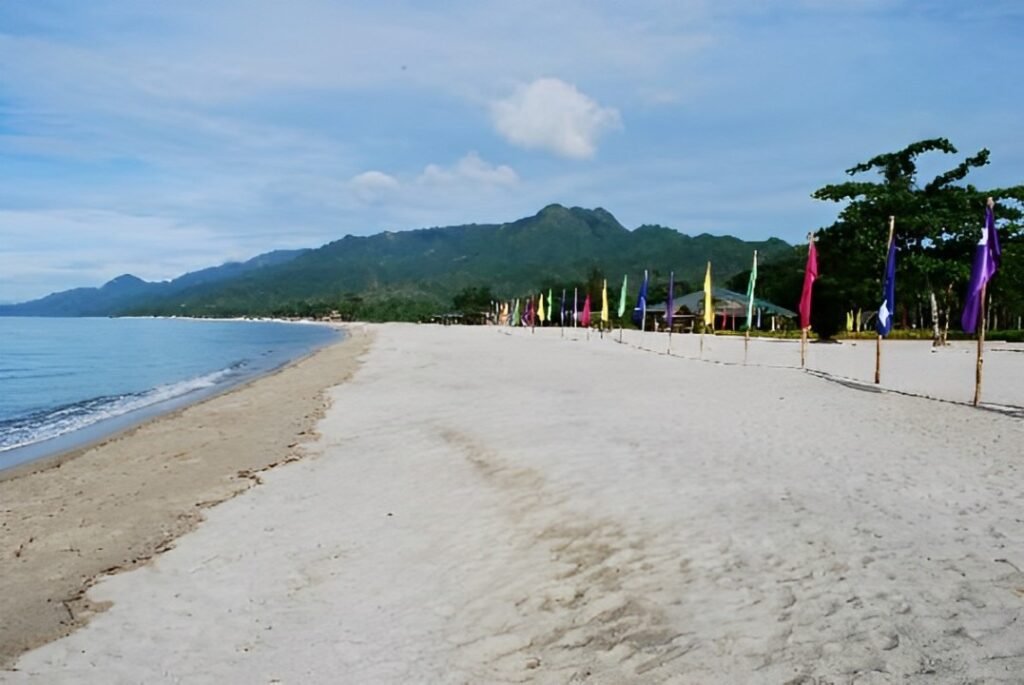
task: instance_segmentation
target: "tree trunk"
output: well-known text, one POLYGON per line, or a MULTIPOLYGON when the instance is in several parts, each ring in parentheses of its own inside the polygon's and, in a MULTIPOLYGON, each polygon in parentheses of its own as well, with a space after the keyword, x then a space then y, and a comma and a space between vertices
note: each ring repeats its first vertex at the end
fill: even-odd
POLYGON ((941 345, 946 346, 948 339, 948 334, 950 318, 950 314, 953 284, 949 284, 945 295, 944 302, 943 327, 941 338, 941 345))
POLYGON ((930 290, 929 293, 932 325, 933 347, 941 346, 943 344, 942 335, 940 331, 939 318, 939 313, 937 299, 935 295, 934 290, 930 290))

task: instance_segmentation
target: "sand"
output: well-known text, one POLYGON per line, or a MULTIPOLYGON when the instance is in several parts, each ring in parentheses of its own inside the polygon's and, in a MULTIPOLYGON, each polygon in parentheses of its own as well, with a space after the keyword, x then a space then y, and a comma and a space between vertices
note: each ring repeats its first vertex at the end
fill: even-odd
POLYGON ((16 654, 75 630, 106 604, 93 602, 84 594, 98 577, 133 568, 172 546, 174 539, 197 525, 209 508, 259 483, 261 472, 302 455, 303 444, 315 436, 314 429, 327 403, 322 390, 349 378, 369 340, 359 328, 350 339, 321 350, 289 367, 217 397, 149 422, 88 448, 4 472, 0 491, 0 666, 9 666, 16 654))
MULTIPOLYGON (((1023 348, 994 342, 986 356, 986 397, 999 411, 971 409, 973 359, 963 345, 933 353, 925 342, 887 345, 882 392, 863 391, 873 372, 874 344, 811 346, 808 363, 818 374, 799 371, 797 344, 756 341, 744 366, 741 340, 708 338, 702 360, 665 355, 666 336, 626 335, 626 345, 584 334, 480 328, 388 325, 373 327, 374 341, 355 376, 329 390, 330 406, 303 458, 260 474, 264 483, 205 511, 208 520, 144 566, 104 578, 88 591, 89 602, 108 607, 71 635, 24 654, 0 680, 13 683, 908 683, 1021 682, 1024 671, 1024 492, 1020 460, 1024 424, 1016 414, 1024 372, 1023 348)), ((697 357, 697 338, 676 335, 674 352, 697 357)))

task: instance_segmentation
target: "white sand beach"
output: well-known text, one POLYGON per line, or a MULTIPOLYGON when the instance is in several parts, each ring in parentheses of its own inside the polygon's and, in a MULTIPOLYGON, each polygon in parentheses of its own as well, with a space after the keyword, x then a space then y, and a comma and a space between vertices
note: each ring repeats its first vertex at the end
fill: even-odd
MULTIPOLYGON (((261 473, 261 484, 204 511, 207 519, 143 566, 104 578, 88 591, 92 605, 105 608, 72 634, 26 653, 0 679, 6 683, 902 683, 1024 683, 1024 417, 971 408, 975 359, 968 343, 933 352, 928 343, 886 342, 882 388, 900 392, 873 392, 799 370, 799 343, 753 340, 744 366, 742 338, 706 337, 700 361, 697 336, 674 336, 672 357, 664 335, 589 336, 571 332, 382 324, 353 378, 331 387, 329 408, 303 458, 261 473)), ((992 342, 986 351, 984 402, 1002 406, 1024 406, 1024 346, 992 342)), ((807 367, 840 378, 871 381, 875 344, 810 345, 807 367)))

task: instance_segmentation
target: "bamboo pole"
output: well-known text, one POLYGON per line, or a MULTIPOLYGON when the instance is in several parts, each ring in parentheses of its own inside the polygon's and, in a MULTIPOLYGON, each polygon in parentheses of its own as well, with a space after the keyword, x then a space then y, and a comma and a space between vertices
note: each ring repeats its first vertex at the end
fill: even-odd
POLYGON ((646 335, 646 298, 645 296, 643 306, 641 310, 641 340, 640 347, 642 350, 645 341, 646 335))
POLYGON ((976 382, 973 402, 973 406, 977 407, 980 402, 983 371, 983 350, 985 335, 986 315, 985 308, 986 286, 982 286, 980 302, 979 321, 979 332, 977 346, 976 375, 976 382))
POLYGON ((877 333, 876 340, 876 346, 875 369, 874 381, 875 385, 880 384, 880 374, 881 352, 881 347, 882 335, 877 333))
MULTIPOLYGON (((809 329, 809 325, 801 328, 801 337, 800 364, 801 368, 805 368, 806 350, 809 329)), ((814 232, 807 233, 807 238, 809 246, 809 251, 815 240, 815 236, 814 232)))
MULTIPOLYGON (((578 288, 574 288, 573 313, 573 329, 577 329, 578 305, 578 288)), ((574 340, 575 338, 575 332, 574 334, 574 340)))
MULTIPOLYGON (((879 333, 876 339, 876 356, 874 384, 880 384, 881 349, 882 349, 881 341, 883 336, 879 333)), ((888 255, 894 236, 894 228, 895 216, 889 216, 889 234, 886 249, 886 269, 888 270, 888 255)), ((883 290, 886 285, 883 278, 883 290)), ((888 271, 886 272, 887 277, 888 271)))

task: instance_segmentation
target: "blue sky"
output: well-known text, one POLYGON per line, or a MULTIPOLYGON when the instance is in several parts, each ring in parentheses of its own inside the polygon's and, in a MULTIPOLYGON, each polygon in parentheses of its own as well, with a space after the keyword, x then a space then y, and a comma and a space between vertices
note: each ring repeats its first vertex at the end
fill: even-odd
POLYGON ((971 178, 980 186, 1024 183, 1024 137, 1021 132, 1024 2, 902 2, 898 0, 661 0, 618 1, 456 0, 444 2, 277 0, 0 0, 0 301, 20 301, 75 286, 98 285, 126 271, 152 281, 278 248, 313 247, 344 236, 458 223, 513 221, 551 203, 607 208, 628 228, 655 222, 683 231, 799 241, 809 230, 832 223, 837 207, 812 200, 809 194, 857 162, 926 137, 948 136, 963 154, 925 164, 936 171, 985 146, 992 150, 992 164, 971 178))

